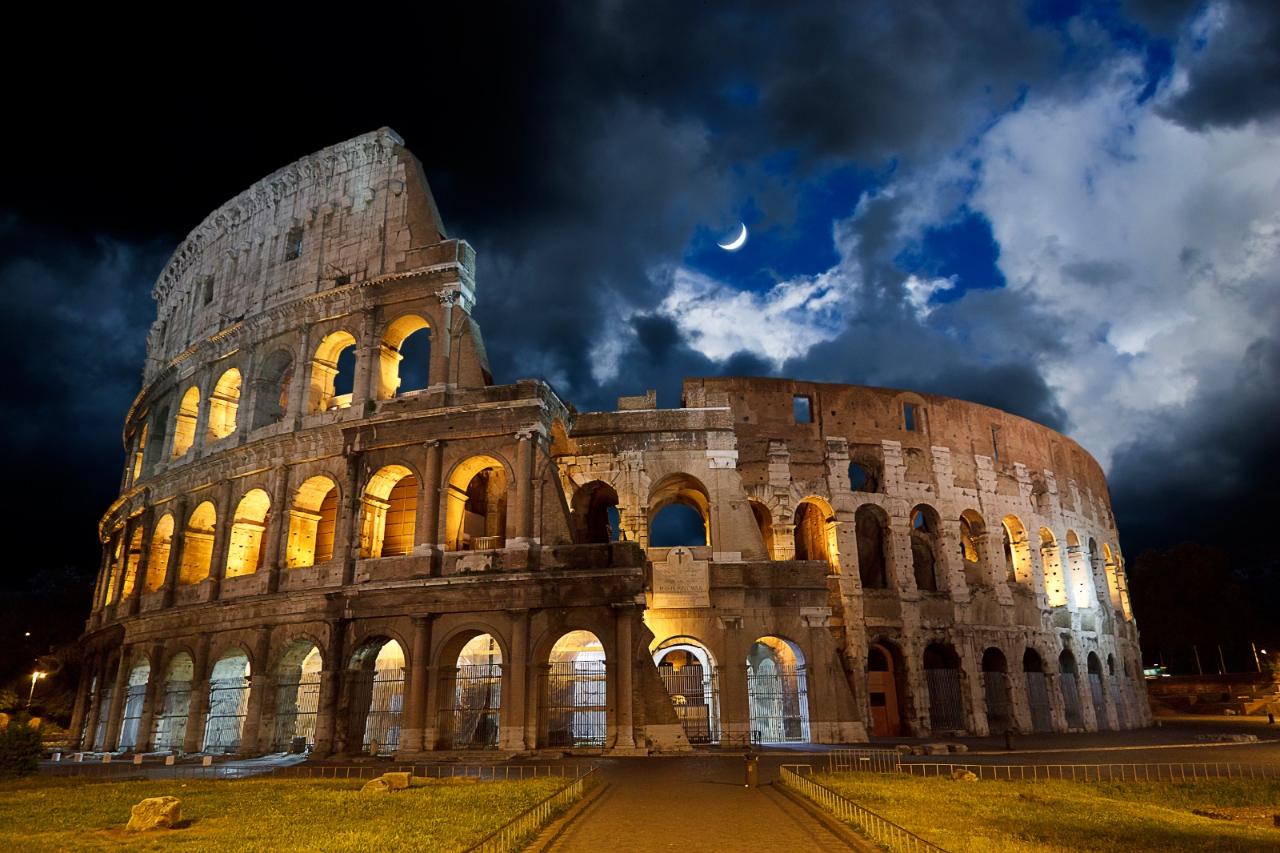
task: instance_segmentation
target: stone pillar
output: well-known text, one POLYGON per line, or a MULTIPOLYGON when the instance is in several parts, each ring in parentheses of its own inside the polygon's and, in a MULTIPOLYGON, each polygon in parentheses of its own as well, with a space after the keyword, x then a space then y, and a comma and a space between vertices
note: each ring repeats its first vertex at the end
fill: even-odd
POLYGON ((209 637, 205 636, 195 650, 190 698, 188 705, 188 716, 182 752, 187 753, 199 752, 203 744, 205 717, 209 701, 211 667, 209 643, 209 637))
POLYGON ((115 674, 110 704, 108 711, 104 751, 111 752, 115 751, 118 745, 125 697, 130 668, 129 662, 132 651, 130 646, 122 646, 115 674))
POLYGON ((269 626, 262 626, 257 629, 252 654, 249 682, 250 688, 245 717, 242 726, 239 753, 250 754, 259 749, 264 708, 273 685, 269 663, 271 630, 269 626))
POLYGON ((509 611, 511 629, 509 649, 510 661, 504 661, 503 674, 507 683, 503 686, 503 696, 508 699, 501 713, 499 741, 500 748, 506 750, 521 750, 534 748, 537 734, 526 729, 526 716, 529 666, 528 655, 529 610, 509 611))
POLYGON ((379 364, 379 342, 376 338, 376 329, 373 309, 367 308, 361 311, 360 339, 357 343, 357 361, 355 374, 353 379, 352 408, 365 414, 371 411, 373 402, 377 399, 377 375, 379 364))
POLYGON ((162 701, 164 685, 164 675, 161 667, 164 661, 164 644, 156 643, 151 646, 149 658, 151 663, 139 721, 137 737, 133 752, 138 753, 150 752, 152 745, 155 710, 158 702, 162 701))
POLYGON ((415 536, 417 544, 414 551, 426 554, 432 554, 442 549, 439 536, 442 486, 441 477, 443 442, 436 440, 425 442, 425 458, 422 488, 423 492, 423 506, 417 517, 415 536))
POLYGON ((517 446, 515 478, 515 540, 506 544, 531 544, 533 540, 534 521, 533 516, 533 480, 537 450, 538 433, 533 429, 520 431, 517 435, 517 446))
POLYGON ((106 661, 104 657, 100 656, 94 661, 92 677, 90 681, 90 691, 87 698, 88 703, 87 722, 83 729, 88 740, 87 744, 80 744, 84 749, 101 749, 101 744, 96 743, 96 736, 97 723, 103 710, 101 706, 101 699, 106 673, 106 661))
POLYGON ((442 332, 440 336, 441 356, 443 371, 440 381, 449 385, 455 384, 452 353, 453 323, 453 309, 458 297, 457 291, 451 290, 439 292, 438 299, 443 308, 444 320, 442 332))
MULTIPOLYGON (((137 613, 140 599, 145 590, 151 543, 154 536, 155 514, 153 507, 147 507, 136 522, 142 528, 142 533, 134 575, 133 587, 131 591, 129 613, 137 613)), ((126 566, 128 558, 126 555, 126 566)))
POLYGON ((85 719, 92 701, 89 691, 92 684, 92 674, 97 665, 96 656, 84 662, 81 668, 69 731, 69 746, 72 751, 83 749, 82 736, 85 719))
POLYGON ((616 660, 617 734, 614 744, 615 749, 635 749, 634 724, 634 698, 633 675, 635 652, 632 640, 633 635, 632 626, 635 610, 634 605, 622 605, 615 608, 616 634, 616 660))
POLYGON ((441 697, 441 667, 429 665, 424 669, 425 690, 423 697, 423 715, 422 748, 425 752, 435 750, 439 747, 440 733, 439 719, 441 697))
POLYGON ((323 657, 318 699, 315 743, 312 755, 318 758, 325 757, 333 752, 337 727, 342 722, 337 719, 338 703, 344 663, 344 648, 346 621, 341 619, 329 621, 329 635, 323 657))
POLYGON ((361 475, 361 451, 348 447, 343 449, 346 462, 346 476, 342 494, 342 500, 335 530, 334 557, 342 567, 342 584, 346 585, 353 582, 355 573, 355 563, 359 555, 360 512, 363 505, 360 486, 361 475))
POLYGON ((221 598, 221 588, 227 565, 234 511, 232 504, 232 484, 229 480, 221 482, 217 487, 215 503, 217 517, 212 550, 209 576, 211 583, 210 601, 221 598))
POLYGON ((398 752, 413 753, 422 751, 424 747, 423 738, 427 700, 427 676, 431 621, 431 617, 415 617, 412 621, 413 626, 406 693, 405 711, 398 752))
POLYGON ((162 603, 165 608, 172 606, 175 591, 179 578, 186 538, 185 534, 187 523, 187 498, 180 494, 173 502, 171 506, 175 521, 164 582, 162 588, 164 593, 162 603))
POLYGON ((267 594, 275 593, 278 589, 281 570, 286 561, 285 549, 287 541, 287 532, 290 522, 288 478, 288 468, 282 465, 275 468, 272 494, 266 536, 267 559, 264 568, 267 573, 267 594))

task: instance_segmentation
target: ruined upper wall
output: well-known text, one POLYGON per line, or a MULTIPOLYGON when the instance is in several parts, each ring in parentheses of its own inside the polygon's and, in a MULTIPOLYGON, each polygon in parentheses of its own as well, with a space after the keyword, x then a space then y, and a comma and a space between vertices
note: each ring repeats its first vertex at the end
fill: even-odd
POLYGON ((445 231, 421 166, 393 130, 383 128, 311 154, 267 176, 207 216, 177 248, 152 289, 159 310, 149 336, 146 381, 189 347, 271 307, 347 284, 449 261, 445 231))

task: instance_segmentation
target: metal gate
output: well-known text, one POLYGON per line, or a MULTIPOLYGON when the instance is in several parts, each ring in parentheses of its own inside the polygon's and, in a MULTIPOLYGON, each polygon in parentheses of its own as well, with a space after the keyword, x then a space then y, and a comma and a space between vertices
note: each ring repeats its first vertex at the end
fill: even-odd
POLYGON ((498 746, 500 718, 502 665, 497 663, 459 665, 455 673, 445 678, 442 693, 448 707, 440 709, 438 722, 440 742, 454 749, 492 749, 498 746))
POLYGON ((806 671, 804 667, 761 667, 748 669, 748 695, 751 718, 751 739, 757 743, 808 742, 809 736, 806 671))
POLYGON ((932 732, 951 731, 961 731, 965 729, 960 673, 959 669, 945 668, 925 669, 929 698, 930 722, 932 732))
POLYGON ((1127 729, 1129 725, 1127 700, 1125 694, 1120 687, 1120 681, 1118 676, 1111 676, 1111 691, 1114 698, 1115 707, 1119 729, 1127 729))
POLYGON ((137 745, 140 722, 143 710, 143 706, 148 685, 144 683, 140 685, 131 685, 127 688, 120 733, 118 748, 122 750, 131 750, 137 745))
POLYGON ((552 663, 544 677, 545 717, 547 724, 547 746, 604 746, 607 727, 607 670, 605 661, 591 660, 552 663))
MULTIPOLYGON (((307 745, 314 745, 320 686, 320 672, 314 672, 279 682, 276 688, 276 708, 272 747, 277 752, 292 750, 294 738, 304 738, 307 745)), ((300 668, 294 668, 294 672, 301 672, 300 668)))
POLYGON ((678 670, 670 666, 659 666, 659 672, 689 743, 707 744, 720 742, 717 674, 714 668, 707 670, 699 665, 688 665, 678 670))
POLYGON ((362 751, 380 754, 390 754, 395 752, 399 745, 404 683, 403 669, 396 669, 370 672, 362 671, 357 675, 364 676, 357 683, 360 688, 355 695, 368 695, 368 708, 362 740, 362 751))
POLYGON ((181 751, 184 745, 188 719, 191 690, 191 681, 170 681, 165 683, 165 689, 160 712, 156 717, 154 727, 153 748, 158 751, 181 751))
POLYGON ((989 733, 999 734, 1012 729, 1012 720, 1009 679, 1007 673, 996 671, 989 671, 984 673, 985 684, 984 689, 989 733))
POLYGON ((1044 672, 1025 672, 1029 707, 1031 716, 1033 732, 1049 732, 1053 730, 1052 715, 1049 701, 1047 680, 1044 672))
POLYGON ((1098 730, 1108 730, 1110 726, 1107 714, 1102 679, 1102 675, 1095 673, 1089 673, 1088 677, 1097 724, 1098 730))
POLYGON ((99 710, 96 722, 92 749, 101 750, 105 748, 109 710, 111 706, 113 686, 104 686, 99 697, 99 710))
POLYGON ((241 741, 243 722, 246 714, 249 691, 249 678, 241 676, 210 680, 209 710, 206 719, 203 752, 231 752, 239 749, 241 741))
POLYGON ((1063 696, 1066 721, 1069 728, 1083 728, 1083 722, 1077 675, 1073 672, 1061 673, 1060 679, 1061 691, 1063 696))

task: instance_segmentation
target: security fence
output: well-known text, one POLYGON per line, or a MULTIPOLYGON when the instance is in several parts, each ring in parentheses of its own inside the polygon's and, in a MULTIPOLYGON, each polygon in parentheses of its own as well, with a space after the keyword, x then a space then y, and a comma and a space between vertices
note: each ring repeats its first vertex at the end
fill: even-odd
POLYGON ((815 781, 807 775, 811 770, 810 765, 782 765, 779 770, 781 783, 811 800, 841 820, 856 825, 867 837, 893 851, 944 851, 940 848, 908 830, 815 781))
POLYGON ((575 777, 550 796, 524 812, 470 848, 468 853, 502 853, 522 849, 534 834, 559 813, 581 798, 596 781, 596 770, 593 766, 583 774, 575 777))
POLYGON ((1220 762, 1146 763, 1120 764, 970 764, 901 762, 897 771, 915 777, 949 777, 957 771, 970 771, 983 780, 1004 781, 1074 781, 1083 782, 1106 781, 1190 781, 1220 779, 1280 779, 1280 765, 1220 762))

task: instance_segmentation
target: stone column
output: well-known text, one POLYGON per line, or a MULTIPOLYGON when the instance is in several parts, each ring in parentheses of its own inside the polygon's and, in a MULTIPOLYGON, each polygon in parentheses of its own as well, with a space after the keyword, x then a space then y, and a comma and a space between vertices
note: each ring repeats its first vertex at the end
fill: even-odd
POLYGON ((173 502, 171 506, 175 521, 173 533, 170 545, 170 550, 163 587, 163 596, 162 605, 166 608, 172 606, 175 591, 179 578, 186 538, 185 534, 187 523, 187 498, 180 494, 173 502))
POLYGON ((353 582, 355 573, 355 562, 359 555, 360 510, 363 505, 360 487, 361 461, 362 455, 359 450, 349 447, 343 449, 346 462, 346 476, 342 494, 340 512, 335 531, 334 558, 342 566, 342 584, 346 585, 353 582))
POLYGON ((511 628, 509 652, 510 660, 503 663, 503 675, 507 683, 503 687, 503 696, 508 700, 501 712, 499 746, 505 750, 521 750, 534 748, 536 741, 536 731, 531 732, 526 727, 526 716, 529 666, 528 653, 529 610, 509 611, 511 628))
POLYGON ((379 342, 376 338, 376 329, 373 309, 368 308, 361 311, 360 339, 357 343, 357 363, 353 381, 352 408, 360 411, 364 415, 372 409, 371 405, 377 398, 376 387, 378 382, 377 375, 379 364, 379 342))
POLYGON ((92 683, 92 674, 97 665, 96 656, 85 661, 81 668, 73 711, 68 732, 70 737, 69 745, 72 750, 79 750, 83 748, 82 735, 85 719, 92 701, 89 691, 92 683))
POLYGON ((443 333, 440 337, 443 371, 441 381, 449 385, 456 384, 453 374, 452 342, 453 332, 453 309, 458 297, 457 291, 447 290, 439 293, 438 298, 444 313, 443 333))
POLYGON ((538 434, 534 429, 520 431, 517 435, 517 446, 515 480, 515 540, 508 543, 525 545, 532 543, 533 523, 533 494, 532 483, 534 472, 538 434))
POLYGON ((425 442, 425 457, 423 479, 423 505, 417 519, 415 537, 417 544, 415 551, 427 554, 433 554, 442 549, 439 536, 442 486, 441 477, 443 442, 436 440, 425 442))
POLYGON ((318 700, 315 743, 312 755, 319 758, 328 756, 334 750, 335 733, 340 722, 337 718, 338 703, 342 673, 344 668, 344 648, 346 621, 341 619, 329 621, 329 635, 323 658, 318 700))
POLYGON ((252 654, 250 677, 250 691, 241 733, 239 753, 250 754, 259 749, 264 707, 272 687, 269 662, 271 629, 267 626, 262 626, 257 629, 252 654))
POLYGON ((632 621, 635 609, 634 605, 622 605, 615 608, 616 633, 616 680, 617 736, 614 743, 614 749, 635 749, 633 704, 634 706, 633 672, 635 654, 632 639, 632 621))
POLYGON ((81 744, 82 748, 89 749, 101 749, 101 744, 96 743, 96 735, 97 723, 102 712, 101 699, 106 673, 106 659, 101 655, 94 661, 89 693, 87 699, 88 703, 87 722, 83 729, 89 742, 81 744))
POLYGON ((413 626, 406 693, 405 718, 401 733, 399 752, 412 753, 422 751, 427 693, 427 674, 430 639, 431 617, 415 617, 412 621, 413 626))
POLYGON ((125 696, 130 668, 129 661, 133 650, 128 646, 122 646, 115 674, 110 704, 108 712, 105 738, 104 751, 110 752, 115 751, 118 745, 125 696))
POLYGON ((231 535, 231 529, 234 522, 234 508, 231 504, 232 498, 232 483, 228 480, 218 484, 215 502, 217 518, 213 543, 209 576, 212 586, 210 593, 210 600, 221 599, 221 587, 226 571, 231 535))
POLYGON ((129 613, 136 613, 139 607, 140 600, 145 591, 151 542, 154 536, 155 518, 154 508, 147 507, 136 522, 141 526, 142 533, 134 576, 134 583, 131 592, 131 603, 129 609, 129 613))
POLYGON ((285 547, 287 540, 287 531, 290 523, 288 478, 288 468, 282 464, 275 469, 270 511, 266 536, 267 559, 264 568, 267 573, 267 593, 274 593, 278 590, 281 570, 286 561, 285 547))
POLYGON ((209 701, 211 665, 209 658, 210 646, 207 634, 195 649, 187 722, 182 750, 185 754, 199 752, 203 744, 205 719, 209 701))
POLYGON ((151 647, 149 658, 151 664, 142 706, 134 752, 139 753, 150 752, 152 745, 155 710, 158 702, 163 700, 164 675, 161 667, 164 661, 164 644, 155 642, 151 647))

